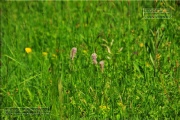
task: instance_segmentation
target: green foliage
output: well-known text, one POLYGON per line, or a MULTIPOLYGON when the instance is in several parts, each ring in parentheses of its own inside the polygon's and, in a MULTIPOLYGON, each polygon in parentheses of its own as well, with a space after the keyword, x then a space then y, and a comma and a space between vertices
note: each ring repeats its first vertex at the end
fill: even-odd
POLYGON ((82 1, 75 2, 71 1, 50 1, 38 2, 32 1, 30 2, 10 1, 0 3, 1 31, 1 74, 0 103, 2 114, 0 119, 62 119, 76 119, 153 119, 178 119, 180 115, 180 104, 179 100, 180 88, 179 84, 180 76, 180 70, 179 66, 180 58, 179 40, 180 32, 179 12, 176 3, 171 1, 150 1, 146 2, 140 1, 90 1, 86 2, 82 1), (154 7, 170 9, 173 17, 170 19, 143 19, 142 13, 144 8, 154 8, 154 7), (7 114, 7 107, 17 108, 22 113, 24 108, 35 108, 45 110, 40 108, 48 108, 50 112, 44 115, 44 110, 39 116, 33 113, 27 114, 7 114), (77 47, 77 53, 72 61, 70 57, 72 47, 77 47), (94 65, 91 56, 94 51, 97 55, 98 64, 94 65), (99 64, 102 59, 104 62, 104 72, 99 64))

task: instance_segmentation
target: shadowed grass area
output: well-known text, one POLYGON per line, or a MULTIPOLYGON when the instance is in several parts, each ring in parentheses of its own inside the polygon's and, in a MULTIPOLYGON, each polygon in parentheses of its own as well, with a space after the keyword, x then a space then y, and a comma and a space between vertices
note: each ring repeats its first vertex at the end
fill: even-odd
MULTIPOLYGON (((180 104, 179 100, 180 88, 179 83, 180 77, 179 58, 180 33, 179 8, 175 1, 103 1, 90 1, 86 2, 82 1, 54 1, 38 2, 32 1, 26 2, 14 1, 0 2, 1 32, 1 72, 0 103, 2 114, 0 119, 59 119, 64 120, 68 119, 72 120, 85 119, 165 119, 178 119, 180 115, 180 104), (166 12, 169 11, 173 18, 167 19, 144 19, 143 12, 144 8, 160 8, 166 12), (97 57, 92 58, 92 53, 96 53, 97 57), (94 62, 96 58, 97 64, 94 62)), ((162 15, 163 13, 157 13, 162 15)))

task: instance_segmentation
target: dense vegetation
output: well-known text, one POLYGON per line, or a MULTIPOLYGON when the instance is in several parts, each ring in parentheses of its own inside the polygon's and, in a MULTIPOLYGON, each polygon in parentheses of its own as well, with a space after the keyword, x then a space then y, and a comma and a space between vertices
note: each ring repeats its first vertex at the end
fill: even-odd
POLYGON ((1 119, 9 120, 12 119, 29 119, 64 120, 68 119, 73 120, 85 119, 98 120, 113 119, 164 119, 168 118, 173 119, 180 119, 180 69, 179 65, 180 59, 180 9, 178 5, 175 1, 157 1, 91 1, 85 2, 81 1, 71 2, 73 1, 41 2, 22 2, 9 1, 0 3, 1 8, 0 12, 1 24, 1 80, 0 94, 1 119), (143 8, 160 8, 166 11, 170 11, 173 16, 169 19, 143 19, 143 8), (21 108, 48 108, 50 112, 44 115, 43 109, 41 115, 32 114, 7 114, 8 107, 18 108, 18 110, 23 111, 21 108), (97 64, 93 64, 92 53, 97 54, 97 64), (75 52, 71 51, 73 47, 75 52))

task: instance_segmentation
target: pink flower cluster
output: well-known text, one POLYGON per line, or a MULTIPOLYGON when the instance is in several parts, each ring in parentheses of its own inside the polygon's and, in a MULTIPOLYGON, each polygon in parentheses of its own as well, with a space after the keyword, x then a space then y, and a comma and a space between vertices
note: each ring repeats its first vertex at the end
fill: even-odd
MULTIPOLYGON (((73 60, 77 52, 77 48, 75 47, 74 46, 71 50, 70 58, 73 60)), ((98 54, 94 53, 91 55, 93 63, 94 64, 96 65, 98 63, 97 60, 97 55, 98 54)), ((101 70, 102 73, 104 70, 104 61, 103 60, 99 62, 101 70)))
POLYGON ((71 52, 70 56, 72 60, 73 60, 77 52, 77 48, 75 47, 73 47, 71 51, 71 52))
MULTIPOLYGON (((92 57, 93 64, 97 64, 98 63, 97 60, 97 55, 98 54, 94 53, 91 55, 92 57)), ((103 60, 99 62, 101 70, 102 73, 104 70, 104 61, 103 60)))
POLYGON ((98 54, 94 53, 92 55, 93 64, 97 64, 97 55, 98 54))

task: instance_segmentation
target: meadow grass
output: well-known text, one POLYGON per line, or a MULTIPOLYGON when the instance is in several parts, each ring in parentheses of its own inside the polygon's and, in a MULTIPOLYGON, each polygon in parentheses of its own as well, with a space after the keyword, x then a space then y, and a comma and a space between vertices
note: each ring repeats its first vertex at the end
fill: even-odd
POLYGON ((180 119, 180 87, 179 83, 180 77, 180 70, 179 66, 180 58, 180 20, 180 10, 174 1, 102 1, 90 1, 86 2, 80 1, 34 2, 36 1, 22 2, 9 1, 5 2, 0 2, 1 32, 1 80, 0 95, 1 119, 7 120, 12 119, 25 119, 66 120, 93 119, 101 120, 110 119, 114 120, 125 119, 180 119), (170 9, 173 17, 169 19, 143 19, 142 12, 144 8, 156 8, 170 9), (42 110, 41 114, 36 115, 33 111, 29 114, 25 114, 22 108, 27 108, 37 110, 42 110), (12 107, 20 110, 23 114, 9 113, 7 113, 8 107, 12 107), (92 53, 97 55, 97 64, 93 64, 92 53), (72 56, 71 50, 74 46, 78 51, 72 56), (43 110, 47 107, 50 112, 45 114, 43 110), (103 70, 101 65, 105 62, 103 70))

